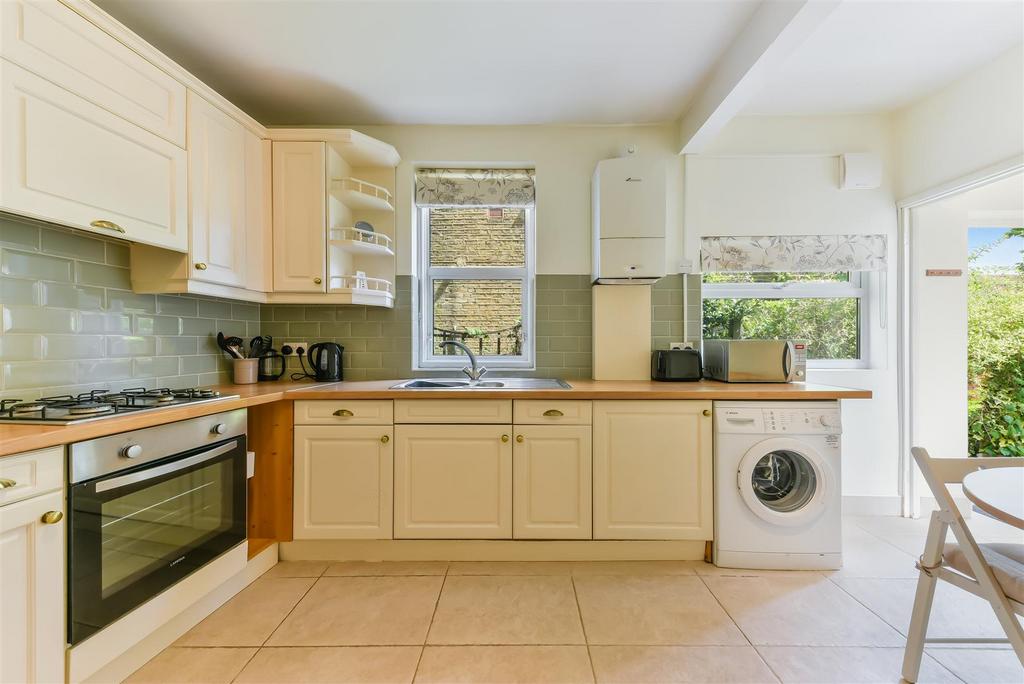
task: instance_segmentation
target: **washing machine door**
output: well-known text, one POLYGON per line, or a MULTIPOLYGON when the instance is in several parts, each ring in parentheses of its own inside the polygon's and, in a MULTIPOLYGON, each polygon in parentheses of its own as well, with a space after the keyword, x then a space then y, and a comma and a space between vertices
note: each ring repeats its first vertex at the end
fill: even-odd
POLYGON ((747 451, 741 460, 737 474, 737 484, 742 498, 751 511, 761 519, 776 525, 793 526, 807 524, 820 516, 835 486, 835 479, 830 465, 807 443, 792 438, 775 438, 760 442, 747 451))

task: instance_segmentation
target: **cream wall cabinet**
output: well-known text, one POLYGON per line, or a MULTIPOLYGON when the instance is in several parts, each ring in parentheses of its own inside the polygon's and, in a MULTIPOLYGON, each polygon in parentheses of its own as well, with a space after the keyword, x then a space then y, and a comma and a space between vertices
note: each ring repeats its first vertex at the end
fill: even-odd
POLYGON ((395 430, 395 537, 410 539, 510 539, 512 535, 512 428, 507 425, 396 425, 395 430))
POLYGON ((592 462, 591 427, 572 425, 528 425, 515 427, 513 458, 513 537, 517 539, 590 539, 592 535, 592 462))
POLYGON ((594 539, 672 539, 705 540, 712 538, 712 405, 710 401, 624 400, 594 402, 593 455, 594 501, 594 539))
POLYGON ((118 237, 184 252, 187 248, 187 162, 185 150, 54 84, 0 58, 0 209, 112 237, 118 237))
POLYGON ((246 289, 263 294, 273 289, 273 268, 272 199, 272 142, 262 138, 247 129, 245 133, 246 233, 246 289))
POLYGON ((281 292, 326 293, 326 247, 327 243, 326 222, 326 144, 322 142, 284 142, 274 141, 273 146, 273 234, 274 252, 273 269, 274 291, 281 292))
POLYGON ((0 506, 0 586, 4 595, 0 606, 0 682, 16 682, 20 684, 63 682, 65 655, 65 561, 62 478, 56 490, 0 506))
POLYGON ((295 426, 294 521, 294 539, 392 539, 392 516, 393 430, 391 426, 295 426))

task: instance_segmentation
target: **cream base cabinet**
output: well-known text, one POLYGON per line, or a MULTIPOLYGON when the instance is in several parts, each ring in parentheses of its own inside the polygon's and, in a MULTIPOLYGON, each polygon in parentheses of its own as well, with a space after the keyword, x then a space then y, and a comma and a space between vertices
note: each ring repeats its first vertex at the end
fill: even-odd
POLYGON ((65 657, 64 524, 62 520, 49 524, 43 522, 43 515, 52 512, 63 513, 63 495, 61 490, 0 506, 0 585, 2 593, 0 604, 0 683, 44 683, 63 682, 65 657))
POLYGON ((321 426, 297 425, 294 429, 294 539, 392 539, 393 443, 392 426, 321 426))
POLYGON ((590 539, 592 535, 592 467, 591 427, 570 425, 517 425, 513 455, 513 537, 517 539, 590 539))
POLYGON ((399 425, 395 427, 395 537, 411 539, 512 539, 512 476, 513 454, 510 425, 447 424, 443 425, 399 425))
POLYGON ((712 414, 710 401, 624 400, 620 401, 595 401, 593 414, 594 539, 655 539, 710 540, 713 536, 712 414))
POLYGON ((187 219, 187 156, 185 150, 50 82, 0 58, 0 209, 111 237, 117 237, 183 252, 188 250, 187 219))

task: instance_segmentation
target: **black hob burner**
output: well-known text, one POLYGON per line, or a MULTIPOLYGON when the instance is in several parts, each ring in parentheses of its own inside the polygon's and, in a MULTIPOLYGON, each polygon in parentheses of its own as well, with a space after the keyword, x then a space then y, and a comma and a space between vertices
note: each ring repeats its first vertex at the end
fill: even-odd
POLYGON ((224 396, 218 391, 207 388, 151 388, 139 387, 116 391, 97 389, 76 395, 62 395, 31 400, 13 399, 0 400, 0 422, 13 422, 35 424, 71 424, 142 411, 234 398, 238 395, 224 396))

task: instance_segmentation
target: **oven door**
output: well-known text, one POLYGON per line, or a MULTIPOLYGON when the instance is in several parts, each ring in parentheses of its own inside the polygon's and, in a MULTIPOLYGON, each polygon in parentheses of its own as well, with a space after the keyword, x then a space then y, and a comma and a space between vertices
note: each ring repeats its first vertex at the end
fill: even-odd
POLYGON ((74 485, 69 488, 69 603, 68 640, 74 645, 241 542, 246 537, 246 445, 244 436, 74 485))

